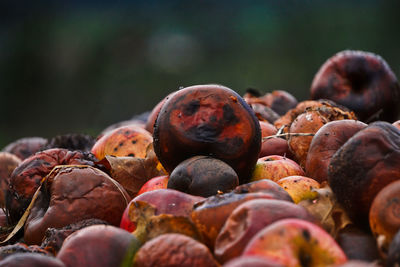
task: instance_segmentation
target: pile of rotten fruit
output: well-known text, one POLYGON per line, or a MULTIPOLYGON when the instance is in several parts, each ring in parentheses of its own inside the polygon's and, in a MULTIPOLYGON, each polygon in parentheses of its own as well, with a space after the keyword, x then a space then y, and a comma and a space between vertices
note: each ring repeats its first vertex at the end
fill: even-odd
POLYGON ((298 101, 286 91, 274 91, 264 94, 249 88, 243 96, 222 85, 197 85, 180 89, 166 96, 148 115, 111 125, 95 138, 80 133, 57 136, 53 138, 27 137, 8 144, 0 153, 1 193, 0 198, 3 212, 0 217, 0 266, 256 266, 398 266, 400 262, 400 123, 400 88, 395 76, 386 62, 375 54, 359 51, 343 51, 326 60, 312 81, 309 100, 298 101))

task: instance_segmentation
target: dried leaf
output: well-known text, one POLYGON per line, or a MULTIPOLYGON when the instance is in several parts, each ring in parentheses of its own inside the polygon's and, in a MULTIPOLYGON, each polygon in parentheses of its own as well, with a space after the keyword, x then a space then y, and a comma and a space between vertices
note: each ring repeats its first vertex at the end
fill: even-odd
POLYGON ((320 221, 321 226, 335 238, 340 230, 344 228, 348 225, 352 223, 342 206, 338 203, 331 189, 327 184, 319 189, 311 189, 318 194, 316 198, 312 200, 304 200, 298 203, 300 205, 304 207, 313 215, 320 221))
POLYGON ((162 166, 159 161, 153 149, 153 145, 152 144, 148 146, 147 151, 146 158, 128 157, 118 157, 106 155, 104 160, 101 163, 105 165, 109 170, 111 177, 121 184, 126 190, 131 197, 134 197, 146 181, 150 180, 149 179, 157 176, 166 175, 167 173, 162 166))

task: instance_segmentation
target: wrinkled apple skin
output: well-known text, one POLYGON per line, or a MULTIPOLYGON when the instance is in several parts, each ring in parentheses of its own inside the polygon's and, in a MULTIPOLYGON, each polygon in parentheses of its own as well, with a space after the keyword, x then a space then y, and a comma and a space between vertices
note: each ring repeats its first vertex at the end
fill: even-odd
POLYGON ((329 184, 336 196, 338 201, 344 208, 354 223, 369 230, 368 217, 370 207, 374 198, 380 190, 390 183, 400 179, 400 171, 399 167, 400 161, 400 131, 390 123, 386 122, 374 122, 358 132, 354 135, 345 143, 341 147, 333 156, 329 164, 328 177, 329 184))
POLYGON ((338 53, 327 60, 321 67, 315 76, 311 86, 311 99, 330 99, 337 103, 347 107, 355 112, 361 121, 367 121, 372 119, 384 120, 392 122, 398 119, 400 108, 399 104, 400 100, 400 87, 396 77, 384 59, 377 55, 370 52, 346 50, 338 53))

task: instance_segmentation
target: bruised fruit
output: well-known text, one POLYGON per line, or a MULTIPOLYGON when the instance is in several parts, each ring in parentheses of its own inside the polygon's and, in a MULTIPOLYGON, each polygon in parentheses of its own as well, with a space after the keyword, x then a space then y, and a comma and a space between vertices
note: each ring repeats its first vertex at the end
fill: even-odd
POLYGON ((241 183, 249 179, 252 171, 257 160, 261 145, 261 132, 258 120, 249 106, 236 92, 226 87, 218 85, 199 85, 185 88, 176 92, 164 103, 156 120, 154 131, 154 145, 155 151, 162 165, 170 172, 181 162, 193 156, 202 155, 210 156, 224 161, 234 169, 238 175, 241 183))
POLYGON ((6 207, 10 217, 11 223, 16 223, 20 218, 25 210, 28 206, 35 192, 38 188, 43 177, 45 177, 56 165, 87 165, 94 166, 96 159, 92 154, 78 151, 70 151, 66 149, 55 148, 36 153, 36 154, 26 159, 15 168, 10 178, 9 187, 6 196, 6 207))
POLYGON ((265 256, 269 259, 271 258, 288 267, 295 266, 325 266, 344 263, 348 260, 343 251, 331 236, 317 225, 310 222, 299 219, 282 219, 264 228, 255 235, 249 242, 244 250, 243 255, 260 256, 265 256))
POLYGON ((24 238, 27 244, 40 244, 44 236, 46 229, 50 227, 59 228, 86 219, 95 218, 104 220, 113 225, 119 225, 121 217, 125 208, 129 201, 129 197, 125 190, 114 180, 105 173, 95 168, 87 166, 59 166, 54 169, 46 178, 35 201, 25 224, 24 238))
POLYGON ((294 161, 288 158, 282 156, 276 155, 269 155, 271 156, 266 156, 258 159, 257 163, 253 172, 251 180, 255 181, 263 179, 269 179, 276 182, 282 178, 289 176, 297 175, 304 176, 305 173, 301 166, 294 161))
POLYGON ((289 194, 293 200, 296 204, 303 200, 310 199, 315 199, 318 194, 314 189, 320 188, 320 184, 315 180, 311 178, 303 176, 288 176, 277 181, 277 183, 285 189, 289 194))
POLYGON ((214 253, 217 259, 221 262, 225 262, 233 258, 241 255, 246 245, 256 233, 273 222, 286 218, 297 218, 311 221, 316 223, 318 221, 303 207, 287 201, 270 199, 253 199, 245 202, 237 207, 230 215, 219 233, 215 243, 214 253))
POLYGON ((328 166, 333 155, 347 140, 360 130, 368 125, 358 120, 338 120, 329 122, 320 128, 312 139, 307 155, 305 167, 307 176, 311 177, 319 182, 327 181, 328 177, 328 166))
POLYGON ((400 179, 391 183, 386 186, 377 194, 372 203, 369 213, 369 222, 371 230, 378 242, 377 241, 380 251, 385 255, 392 240, 394 236, 400 229, 400 179))
POLYGON ((170 175, 168 182, 168 188, 173 189, 193 195, 206 197, 214 195, 220 192, 223 193, 233 190, 239 183, 238 177, 234 170, 229 165, 222 161, 208 156, 195 156, 184 161, 175 168, 170 175))
POLYGON ((99 225, 94 225, 82 229, 75 232, 66 238, 57 256, 66 266, 82 267, 93 266, 113 267, 132 262, 134 257, 141 244, 133 235, 126 231, 115 226, 99 225))
POLYGON ((155 215, 164 214, 171 214, 177 216, 188 217, 189 219, 194 205, 194 204, 205 199, 199 196, 195 196, 175 190, 171 189, 159 189, 157 190, 150 191, 139 195, 130 201, 130 202, 125 209, 120 223, 120 227, 128 231, 133 232, 136 228, 136 221, 132 221, 130 218, 130 212, 134 212, 134 209, 139 208, 137 204, 138 201, 146 202, 154 206, 155 210, 155 215))
POLYGON ((239 194, 234 192, 216 195, 208 198, 201 202, 196 203, 192 212, 191 218, 199 230, 203 237, 205 244, 212 249, 218 234, 222 228, 226 220, 235 208, 241 204, 249 200, 262 198, 263 199, 276 199, 275 195, 271 193, 260 191, 261 192, 239 194))
POLYGON ((375 122, 353 135, 333 156, 329 164, 328 177, 328 181, 340 204, 341 203, 352 220, 360 226, 362 225, 366 228, 369 228, 368 221, 368 216, 370 207, 374 198, 380 190, 393 181, 400 179, 400 131, 390 123, 384 122, 375 122))
POLYGON ((141 158, 145 158, 146 156, 147 147, 152 143, 153 139, 151 134, 146 130, 136 124, 132 124, 120 127, 110 131, 104 134, 93 146, 91 151, 100 161, 107 155, 123 157, 126 156, 141 158))
POLYGON ((203 244, 187 236, 179 234, 163 234, 145 243, 137 252, 134 262, 135 266, 147 267, 148 266, 156 266, 160 267, 175 266, 185 267, 200 266, 216 267, 220 265, 216 262, 208 248, 203 244))
POLYGON ((399 117, 400 87, 396 77, 385 60, 375 54, 367 52, 346 50, 338 53, 327 60, 321 67, 315 76, 311 86, 311 99, 329 99, 334 101, 353 110, 362 121, 381 120, 386 120, 392 122, 399 117))
POLYGON ((47 143, 47 139, 40 137, 26 137, 17 140, 9 144, 5 147, 4 147, 2 151, 4 152, 8 152, 15 155, 21 159, 22 160, 23 160, 29 157, 42 149, 43 146, 47 143))

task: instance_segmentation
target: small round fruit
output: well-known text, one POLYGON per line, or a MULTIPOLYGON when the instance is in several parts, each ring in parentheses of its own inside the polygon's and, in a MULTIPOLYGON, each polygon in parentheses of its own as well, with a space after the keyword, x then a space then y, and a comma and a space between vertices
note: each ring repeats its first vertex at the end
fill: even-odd
POLYGON ((226 163, 220 160, 206 156, 195 156, 184 161, 177 166, 172 172, 168 181, 168 188, 173 189, 193 195, 206 197, 214 195, 220 192, 224 193, 233 190, 239 183, 238 177, 234 170, 226 163))

